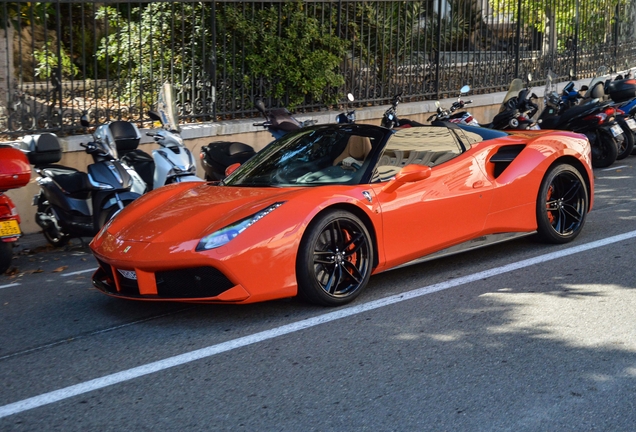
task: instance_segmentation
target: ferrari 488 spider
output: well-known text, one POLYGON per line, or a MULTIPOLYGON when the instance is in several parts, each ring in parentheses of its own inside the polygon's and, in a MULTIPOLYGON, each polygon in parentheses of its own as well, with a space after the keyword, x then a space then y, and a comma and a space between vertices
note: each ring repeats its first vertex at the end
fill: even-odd
POLYGON ((100 266, 92 278, 96 288, 112 296, 131 299, 227 303, 249 303, 299 295, 312 303, 341 306, 358 296, 373 274, 404 265, 532 233, 550 243, 570 242, 580 233, 593 203, 593 180, 590 145, 583 135, 560 131, 530 131, 510 133, 445 123, 397 130, 359 124, 315 126, 291 133, 267 146, 220 183, 181 183, 163 187, 136 200, 108 223, 90 244, 100 266))

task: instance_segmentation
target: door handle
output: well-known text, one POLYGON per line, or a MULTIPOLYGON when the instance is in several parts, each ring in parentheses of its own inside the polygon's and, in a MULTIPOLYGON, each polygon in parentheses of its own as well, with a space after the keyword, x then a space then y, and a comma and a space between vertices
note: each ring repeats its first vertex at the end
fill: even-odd
POLYGON ((473 188, 476 188, 474 189, 480 188, 484 186, 484 182, 480 180, 481 181, 477 181, 473 184, 473 188))

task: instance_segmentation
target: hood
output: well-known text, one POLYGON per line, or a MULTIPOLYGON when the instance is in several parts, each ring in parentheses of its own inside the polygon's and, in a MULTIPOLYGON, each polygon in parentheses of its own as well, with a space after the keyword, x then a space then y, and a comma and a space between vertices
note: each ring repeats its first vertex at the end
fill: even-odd
POLYGON ((204 183, 181 183, 182 187, 163 187, 134 202, 118 215, 106 228, 109 233, 121 240, 145 242, 159 242, 176 240, 198 239, 243 218, 253 214, 275 202, 288 200, 290 195, 295 195, 303 189, 296 188, 292 189, 270 188, 254 188, 223 186, 216 186, 204 183))

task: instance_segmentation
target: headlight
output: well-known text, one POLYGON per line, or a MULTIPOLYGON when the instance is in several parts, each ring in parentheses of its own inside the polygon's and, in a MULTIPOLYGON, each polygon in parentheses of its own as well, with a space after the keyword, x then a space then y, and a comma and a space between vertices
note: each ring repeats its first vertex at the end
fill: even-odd
POLYGON ((196 248, 196 251, 203 251, 217 248, 226 244, 256 222, 283 204, 285 202, 278 202, 248 217, 238 221, 202 238, 196 248))

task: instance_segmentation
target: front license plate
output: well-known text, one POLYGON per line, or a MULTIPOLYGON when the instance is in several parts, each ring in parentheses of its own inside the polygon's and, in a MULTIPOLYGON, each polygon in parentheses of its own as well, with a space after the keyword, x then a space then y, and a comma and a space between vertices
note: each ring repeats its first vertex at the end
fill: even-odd
POLYGON ((623 132, 621 127, 618 125, 614 125, 611 127, 611 131, 614 137, 620 136, 619 135, 623 132))
POLYGON ((633 130, 636 130, 636 121, 634 120, 635 119, 629 118, 625 120, 629 128, 633 130))
POLYGON ((18 222, 14 220, 9 220, 7 221, 0 221, 0 237, 9 237, 19 235, 21 235, 21 231, 18 222))

